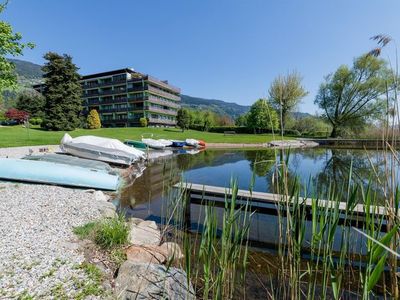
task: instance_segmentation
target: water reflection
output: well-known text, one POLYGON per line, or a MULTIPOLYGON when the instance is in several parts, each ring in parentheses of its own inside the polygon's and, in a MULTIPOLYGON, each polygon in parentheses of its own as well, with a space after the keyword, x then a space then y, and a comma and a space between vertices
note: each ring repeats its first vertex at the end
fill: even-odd
MULTIPOLYGON (((271 181, 275 169, 280 162, 288 160, 288 173, 289 183, 292 184, 298 179, 306 191, 323 194, 332 186, 338 187, 343 195, 339 198, 344 199, 351 166, 354 181, 366 185, 372 176, 372 164, 376 174, 381 177, 385 174, 384 169, 387 159, 381 151, 373 151, 313 148, 288 151, 267 149, 259 151, 208 150, 194 155, 176 155, 162 158, 152 161, 147 167, 141 177, 137 179, 133 185, 124 190, 121 196, 121 205, 129 214, 163 223, 165 219, 169 199, 166 195, 168 188, 182 180, 195 183, 218 186, 228 186, 232 178, 236 178, 240 189, 248 189, 251 185, 255 191, 266 192, 273 192, 271 181)), ((277 220, 275 216, 258 213, 253 218, 250 231, 250 239, 261 245, 274 245, 277 241, 277 220)), ((190 209, 192 229, 201 228, 201 216, 202 206, 198 204, 192 204, 190 209)), ((382 193, 374 179, 371 188, 378 193, 382 193)), ((361 245, 362 239, 356 244, 361 245)))

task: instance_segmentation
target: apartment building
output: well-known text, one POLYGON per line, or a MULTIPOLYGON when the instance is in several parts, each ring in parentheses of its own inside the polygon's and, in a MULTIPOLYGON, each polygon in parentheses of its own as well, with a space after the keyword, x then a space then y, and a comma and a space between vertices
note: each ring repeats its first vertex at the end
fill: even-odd
MULTIPOLYGON (((180 107, 180 89, 169 84, 168 81, 163 81, 148 75, 137 72, 132 69, 127 68, 83 76, 81 82, 83 90, 82 96, 84 109, 84 113, 88 113, 91 109, 96 109, 100 116, 103 127, 123 127, 140 126, 139 118, 147 118, 149 126, 175 126, 177 112, 180 107)), ((36 85, 32 87, 41 92, 44 86, 42 85, 36 85)))

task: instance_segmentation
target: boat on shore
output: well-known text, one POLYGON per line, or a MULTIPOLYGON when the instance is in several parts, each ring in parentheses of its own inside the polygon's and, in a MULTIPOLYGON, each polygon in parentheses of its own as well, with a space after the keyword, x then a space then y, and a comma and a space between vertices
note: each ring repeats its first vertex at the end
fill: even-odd
POLYGON ((77 166, 89 169, 95 171, 102 172, 110 174, 117 174, 117 172, 108 164, 104 162, 95 160, 81 158, 66 154, 46 154, 42 155, 27 155, 21 159, 28 160, 41 161, 57 163, 73 166, 77 166))
POLYGON ((142 142, 148 146, 149 147, 153 149, 161 150, 165 148, 167 146, 161 142, 157 140, 150 138, 142 138, 142 142))
POLYGON ((0 158, 0 179, 12 181, 28 182, 35 183, 57 185, 84 188, 89 188, 114 191, 119 187, 120 181, 120 177, 119 176, 93 170, 82 167, 44 161, 4 158, 0 158))
POLYGON ((204 141, 200 140, 192 139, 187 139, 185 140, 186 144, 186 145, 197 148, 205 148, 206 145, 204 141))
POLYGON ((143 151, 136 149, 124 144, 118 140, 93 136, 83 136, 75 138, 71 137, 66 133, 61 141, 61 147, 62 151, 75 156, 88 159, 96 160, 118 165, 124 165, 128 166, 137 161, 145 158, 145 154, 143 151))
POLYGON ((124 144, 129 146, 132 147, 139 149, 145 150, 148 149, 148 145, 142 142, 143 141, 131 140, 126 140, 125 139, 124 144))
POLYGON ((186 142, 185 141, 173 140, 172 141, 172 147, 178 148, 182 148, 182 147, 186 146, 186 142))

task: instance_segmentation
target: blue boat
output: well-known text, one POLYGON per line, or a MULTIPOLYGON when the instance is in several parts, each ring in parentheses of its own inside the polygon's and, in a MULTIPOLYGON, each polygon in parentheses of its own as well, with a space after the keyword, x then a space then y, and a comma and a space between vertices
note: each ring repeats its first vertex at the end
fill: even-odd
POLYGON ((109 174, 81 167, 43 161, 28 160, 16 159, 0 158, 0 179, 14 181, 28 182, 44 184, 67 186, 83 188, 89 188, 107 190, 117 190, 120 182, 119 176, 109 174))
POLYGON ((184 141, 172 141, 172 147, 175 147, 180 148, 186 146, 186 142, 184 141))

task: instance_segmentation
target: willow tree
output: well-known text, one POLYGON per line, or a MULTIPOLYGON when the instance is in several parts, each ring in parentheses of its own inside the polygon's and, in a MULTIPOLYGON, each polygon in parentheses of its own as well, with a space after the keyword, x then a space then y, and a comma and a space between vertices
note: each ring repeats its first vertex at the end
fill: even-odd
POLYGON ((301 99, 307 95, 308 93, 302 85, 302 77, 299 73, 295 72, 291 72, 285 76, 279 76, 275 78, 271 85, 269 89, 269 99, 272 106, 280 113, 281 125, 281 134, 283 135, 288 114, 293 111, 296 106, 300 103, 301 99))
MULTIPOLYGON (((14 64, 7 59, 6 56, 19 56, 23 54, 23 51, 26 47, 31 48, 35 46, 31 43, 25 43, 21 42, 22 38, 21 33, 14 33, 12 26, 8 23, 4 21, 0 21, 0 92, 8 88, 14 88, 17 84, 17 77, 14 64)), ((8 0, 6 2, 0 5, 0 14, 5 10, 8 0)))
POLYGON ((341 66, 332 74, 326 75, 325 82, 321 84, 315 102, 323 111, 323 115, 331 123, 332 127, 331 137, 338 137, 344 129, 361 130, 369 120, 374 119, 382 113, 382 97, 386 90, 386 86, 390 81, 390 76, 385 61, 371 55, 363 55, 355 60, 351 68, 345 65, 341 66))

